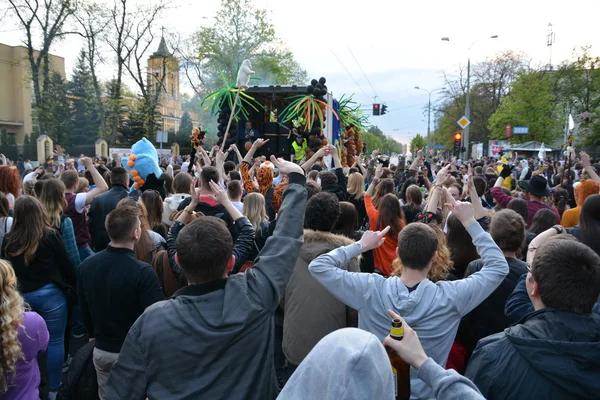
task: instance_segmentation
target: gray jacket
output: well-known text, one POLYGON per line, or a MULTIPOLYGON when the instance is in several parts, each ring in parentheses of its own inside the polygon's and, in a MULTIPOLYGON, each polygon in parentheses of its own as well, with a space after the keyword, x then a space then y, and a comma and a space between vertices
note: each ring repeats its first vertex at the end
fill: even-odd
MULTIPOLYGON (((295 365, 299 365, 318 342, 329 333, 342 328, 358 326, 358 312, 348 307, 334 296, 311 275, 308 269, 310 262, 319 256, 339 247, 350 245, 354 242, 346 237, 327 232, 322 232, 306 229, 304 233, 304 243, 285 292, 283 343, 283 351, 288 361, 295 365)), ((350 260, 343 268, 352 272, 360 272, 359 257, 350 260)))
MULTIPOLYGON (((106 390, 106 399, 142 400, 147 397, 151 399, 274 399, 277 392, 274 363, 274 312, 285 289, 302 245, 304 213, 306 203, 305 176, 293 173, 285 191, 276 229, 272 237, 268 239, 254 267, 241 274, 232 275, 227 279, 185 287, 177 292, 172 298, 149 307, 131 328, 120 353, 117 363, 113 366, 106 390)), ((198 238, 205 241, 211 238, 198 238)))

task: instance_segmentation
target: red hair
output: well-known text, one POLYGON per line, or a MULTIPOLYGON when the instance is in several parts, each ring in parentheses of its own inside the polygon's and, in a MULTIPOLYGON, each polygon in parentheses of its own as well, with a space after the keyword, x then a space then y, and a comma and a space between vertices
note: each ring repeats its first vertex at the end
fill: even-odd
POLYGON ((19 182, 20 180, 18 170, 15 168, 7 166, 0 166, 0 192, 3 192, 5 194, 11 193, 16 198, 19 193, 19 182))

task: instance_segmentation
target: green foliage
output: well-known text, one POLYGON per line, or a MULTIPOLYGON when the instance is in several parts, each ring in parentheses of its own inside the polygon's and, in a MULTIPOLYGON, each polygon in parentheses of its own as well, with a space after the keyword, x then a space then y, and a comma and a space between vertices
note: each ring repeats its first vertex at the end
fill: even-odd
POLYGON ((394 153, 402 153, 402 144, 398 142, 392 138, 387 136, 376 126, 371 126, 363 135, 363 142, 367 142, 367 148, 369 152, 378 149, 383 153, 387 154, 394 153))
POLYGON ((179 129, 176 133, 175 137, 175 141, 176 141, 181 145, 186 143, 189 141, 189 137, 193 128, 193 124, 189 112, 185 111, 181 118, 181 121, 179 129))
POLYGON ((222 71, 228 81, 235 81, 239 65, 243 59, 251 59, 253 67, 256 73, 255 77, 261 79, 261 84, 299 84, 307 82, 307 74, 295 60, 292 53, 284 47, 281 41, 277 39, 273 25, 269 20, 267 11, 263 9, 258 9, 254 7, 251 0, 222 0, 220 9, 214 18, 211 24, 198 30, 195 35, 197 62, 202 65, 204 88, 215 90, 221 86, 219 75, 222 71))
POLYGON ((120 137, 119 144, 125 146, 130 146, 147 135, 144 126, 145 123, 144 118, 144 113, 137 109, 133 109, 128 112, 127 118, 122 121, 122 127, 120 133, 121 133, 120 137))
POLYGON ((64 146, 70 144, 71 137, 70 133, 72 125, 72 114, 67 94, 67 85, 60 74, 52 72, 50 75, 45 94, 42 100, 38 104, 35 115, 38 121, 45 129, 46 134, 51 137, 56 144, 64 146))
POLYGON ((409 151, 411 152, 416 151, 423 149, 426 145, 426 139, 422 136, 420 134, 416 134, 414 138, 410 141, 409 147, 409 151))
MULTIPOLYGON (((536 71, 526 72, 519 72, 517 79, 513 82, 510 94, 502 100, 500 106, 489 120, 490 138, 495 139, 505 139, 505 127, 508 123, 512 126, 528 126, 530 134, 535 134, 536 142, 554 143, 560 136, 562 131, 561 122, 564 116, 557 107, 557 98, 553 91, 555 80, 554 76, 545 71, 536 71)), ((533 140, 530 135, 514 135, 508 140, 512 143, 520 143, 533 140)))
POLYGON ((83 50, 79 56, 73 72, 72 80, 69 83, 69 90, 72 97, 73 119, 73 126, 71 130, 73 144, 90 144, 95 142, 101 125, 99 110, 94 92, 93 79, 86 60, 86 54, 83 50))
POLYGON ((571 63, 564 63, 557 72, 557 88, 559 97, 566 109, 570 110, 578 127, 577 135, 583 139, 583 144, 589 146, 596 146, 600 144, 600 57, 593 57, 590 53, 590 47, 583 47, 579 52, 574 54, 576 60, 571 63))
POLYGON ((0 144, 8 145, 10 140, 9 137, 8 133, 5 127, 0 130, 0 144))

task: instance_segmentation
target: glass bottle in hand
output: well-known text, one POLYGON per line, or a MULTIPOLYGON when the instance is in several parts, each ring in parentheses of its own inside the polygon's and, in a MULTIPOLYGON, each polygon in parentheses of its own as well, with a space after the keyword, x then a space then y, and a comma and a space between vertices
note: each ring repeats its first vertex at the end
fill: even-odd
MULTIPOLYGON (((387 352, 391 363, 394 376, 395 392, 395 396, 396 400, 409 400, 411 395, 410 382, 410 365, 401 358, 393 349, 386 347, 387 352)), ((404 328, 400 319, 393 319, 390 331, 390 337, 395 340, 402 340, 404 335, 404 328)))

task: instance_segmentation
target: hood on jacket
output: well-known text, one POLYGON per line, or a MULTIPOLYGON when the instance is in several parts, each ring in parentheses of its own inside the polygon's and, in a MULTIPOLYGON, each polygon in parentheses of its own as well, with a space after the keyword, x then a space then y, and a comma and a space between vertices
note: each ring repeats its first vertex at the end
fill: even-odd
POLYGON ((333 332, 324 337, 311 351, 291 377, 277 398, 283 400, 302 400, 311 399, 332 400, 355 399, 371 399, 394 400, 394 383, 389 359, 380 341, 371 333, 354 328, 345 328, 333 332))
POLYGON ((549 309, 543 309, 525 316, 517 325, 509 327, 505 332, 510 342, 515 348, 538 374, 572 394, 576 397, 588 399, 596 398, 600 392, 600 316, 595 314, 578 314, 549 309))
POLYGON ((166 198, 163 202, 169 205, 171 209, 177 209, 180 203, 184 200, 189 197, 191 197, 191 195, 186 193, 178 193, 166 198))
MULTIPOLYGON (((319 256, 334 249, 353 244, 354 241, 344 236, 328 232, 318 231, 306 229, 304 231, 304 243, 300 251, 300 257, 309 264, 313 260, 319 256)), ((356 259, 359 260, 360 256, 356 259)))

